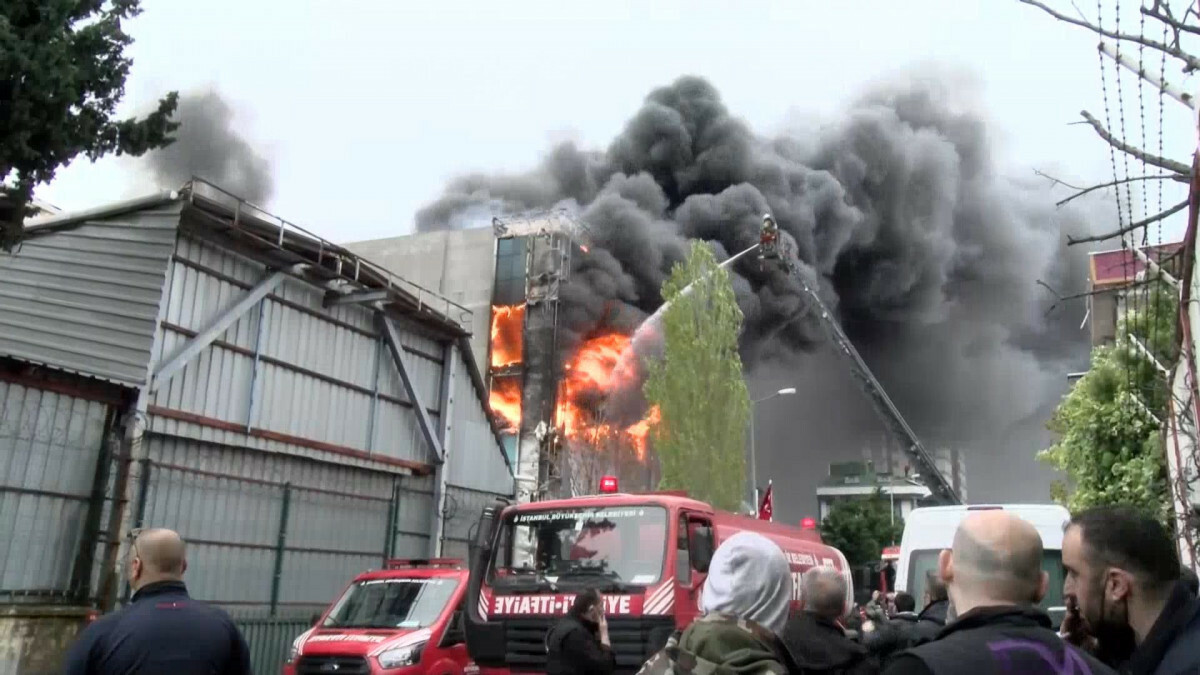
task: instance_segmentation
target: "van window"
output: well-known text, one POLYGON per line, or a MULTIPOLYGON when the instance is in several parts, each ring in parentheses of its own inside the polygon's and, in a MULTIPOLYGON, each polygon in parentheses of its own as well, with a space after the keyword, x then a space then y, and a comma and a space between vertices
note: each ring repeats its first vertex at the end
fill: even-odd
MULTIPOLYGON (((918 551, 913 551, 909 559, 908 591, 920 605, 923 601, 926 584, 926 573, 937 569, 939 552, 943 549, 927 549, 918 551)), ((1047 593, 1040 606, 1044 610, 1064 606, 1063 595, 1064 572, 1060 550, 1044 550, 1041 569, 1049 576, 1047 593)))

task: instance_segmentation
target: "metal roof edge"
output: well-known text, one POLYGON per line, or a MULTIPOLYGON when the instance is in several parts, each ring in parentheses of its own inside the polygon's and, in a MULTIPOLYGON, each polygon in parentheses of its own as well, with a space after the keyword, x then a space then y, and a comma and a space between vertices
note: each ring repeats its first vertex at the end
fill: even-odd
POLYGON ((24 231, 27 236, 35 236, 72 227, 91 220, 96 220, 173 202, 179 200, 180 194, 177 190, 164 190, 156 193, 109 203, 86 209, 65 212, 46 217, 32 219, 25 224, 24 231))

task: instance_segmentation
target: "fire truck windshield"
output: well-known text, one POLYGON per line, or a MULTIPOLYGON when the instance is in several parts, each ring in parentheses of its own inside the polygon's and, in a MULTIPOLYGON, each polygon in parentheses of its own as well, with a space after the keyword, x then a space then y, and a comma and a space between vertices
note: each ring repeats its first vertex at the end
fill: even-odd
POLYGON ((424 628, 435 622, 452 596, 459 582, 456 577, 433 577, 429 578, 391 578, 360 581, 349 587, 331 610, 323 623, 322 627, 394 629, 398 628, 409 629, 424 628))
POLYGON ((528 587, 533 590, 559 584, 592 585, 617 589, 631 585, 650 585, 660 580, 666 552, 668 519, 666 509, 658 506, 629 506, 517 511, 507 516, 502 522, 489 580, 497 588, 518 589, 528 587))

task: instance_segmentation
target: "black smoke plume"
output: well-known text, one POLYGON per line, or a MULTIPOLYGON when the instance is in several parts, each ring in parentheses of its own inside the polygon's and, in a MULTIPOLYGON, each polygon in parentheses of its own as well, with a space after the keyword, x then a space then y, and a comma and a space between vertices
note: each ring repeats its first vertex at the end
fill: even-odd
POLYGON ((177 189, 193 177, 205 179, 255 204, 264 205, 272 198, 274 188, 270 162, 256 152, 234 128, 234 110, 216 91, 209 90, 182 95, 174 119, 180 123, 173 143, 165 148, 146 154, 144 166, 161 189, 177 189))
MULTIPOLYGON (((1038 437, 1071 367, 1086 357, 1086 334, 1079 329, 1082 307, 1045 314, 1053 298, 1034 282, 1041 280, 1067 295, 1086 284, 1086 252, 1065 248, 1064 234, 1092 229, 1076 211, 1057 210, 1046 186, 1005 176, 993 158, 985 117, 957 99, 955 86, 926 78, 890 84, 863 95, 820 131, 767 138, 756 134, 727 110, 715 88, 700 77, 685 77, 652 92, 605 152, 588 152, 568 143, 554 149, 535 170, 519 175, 470 175, 454 181, 443 196, 417 214, 418 230, 465 226, 464 211, 483 208, 499 214, 560 206, 574 207, 593 234, 595 244, 562 293, 568 341, 613 328, 628 332, 661 303, 659 288, 675 262, 682 261, 688 239, 704 239, 725 257, 756 243, 764 212, 772 213, 796 251, 801 266, 927 445, 1009 453, 1004 439, 1038 437)), ((775 271, 763 272, 750 256, 734 264, 735 286, 746 321, 741 350, 751 372, 792 373, 809 379, 790 382, 815 400, 826 390, 828 377, 850 378, 843 368, 799 368, 806 358, 836 359, 795 280, 775 271)), ((835 431, 767 423, 804 452, 803 441, 842 446, 850 459, 859 457, 859 445, 883 432, 856 424, 835 431)), ((839 394, 819 424, 858 417, 866 399, 839 394)), ((1031 470, 1038 439, 1023 449, 1019 466, 1031 470)), ((825 475, 823 464, 807 470, 825 475)))

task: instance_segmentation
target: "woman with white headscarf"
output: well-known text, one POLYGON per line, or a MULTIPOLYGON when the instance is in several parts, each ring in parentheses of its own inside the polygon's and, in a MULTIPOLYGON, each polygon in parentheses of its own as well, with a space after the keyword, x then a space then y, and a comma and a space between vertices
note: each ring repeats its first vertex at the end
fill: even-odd
POLYGON ((788 672, 786 652, 778 638, 787 622, 792 594, 792 581, 788 562, 779 547, 758 533, 742 532, 731 537, 719 546, 711 561, 701 595, 700 608, 703 614, 682 632, 672 636, 664 649, 648 661, 639 672, 643 675, 661 675, 679 671, 732 673, 738 675, 784 674, 788 672))

